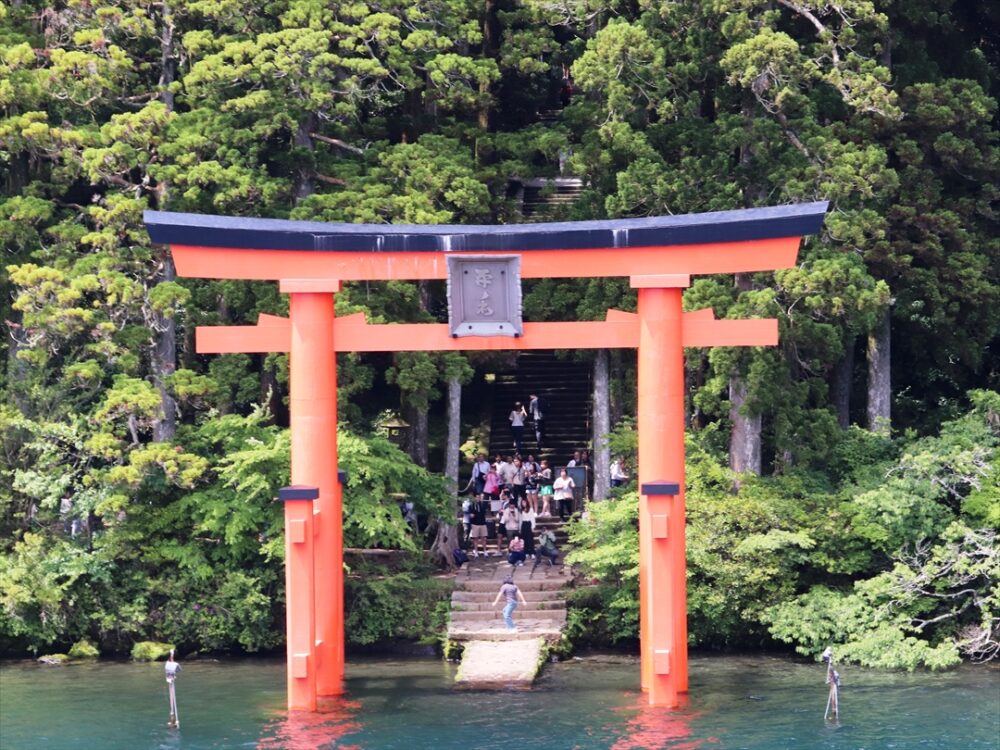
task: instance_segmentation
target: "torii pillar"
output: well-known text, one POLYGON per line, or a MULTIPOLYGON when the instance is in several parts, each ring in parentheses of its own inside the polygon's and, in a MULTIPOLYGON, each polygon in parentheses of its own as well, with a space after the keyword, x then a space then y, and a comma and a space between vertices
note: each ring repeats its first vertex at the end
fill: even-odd
POLYGON ((315 510, 316 537, 323 542, 317 545, 314 553, 315 613, 295 613, 299 618, 315 617, 315 663, 307 666, 315 672, 315 694, 321 696, 337 695, 343 691, 344 666, 342 528, 342 494, 338 479, 336 354, 334 347, 334 294, 340 290, 339 280, 281 280, 280 291, 289 294, 290 324, 290 389, 291 479, 293 485, 311 485, 318 489, 315 510))
POLYGON ((676 706, 678 693, 687 691, 687 643, 684 480, 685 457, 684 450, 684 376, 682 291, 691 283, 688 275, 631 276, 631 287, 637 288, 639 333, 638 354, 638 453, 640 497, 640 604, 641 684, 653 705, 676 706))

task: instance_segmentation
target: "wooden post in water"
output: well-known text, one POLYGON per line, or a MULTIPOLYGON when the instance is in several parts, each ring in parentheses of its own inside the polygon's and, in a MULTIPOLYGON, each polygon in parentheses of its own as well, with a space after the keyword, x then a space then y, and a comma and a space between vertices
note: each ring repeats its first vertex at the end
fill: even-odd
POLYGON ((823 660, 827 663, 827 671, 826 682, 829 686, 828 702, 824 716, 824 720, 829 720, 831 716, 839 723, 839 699, 838 690, 840 682, 840 678, 839 674, 833 667, 833 654, 832 649, 828 647, 824 652, 822 656, 823 660))
POLYGON ((169 704, 169 717, 167 726, 171 728, 179 728, 179 717, 177 707, 175 685, 177 673, 180 671, 180 666, 174 659, 174 650, 171 649, 170 654, 165 666, 166 680, 168 686, 169 704))

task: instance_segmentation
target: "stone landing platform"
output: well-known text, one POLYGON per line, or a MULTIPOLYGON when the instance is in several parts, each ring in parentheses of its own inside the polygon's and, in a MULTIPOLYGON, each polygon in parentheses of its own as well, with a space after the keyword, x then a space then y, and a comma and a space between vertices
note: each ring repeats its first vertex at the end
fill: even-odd
POLYGON ((530 687, 546 659, 548 646, 559 640, 566 620, 565 590, 571 584, 570 568, 542 562, 532 575, 533 561, 529 559, 524 566, 513 568, 500 556, 474 558, 457 573, 452 599, 448 638, 464 646, 461 665, 456 680, 457 687, 481 689, 530 687), (506 575, 512 575, 528 604, 518 604, 513 616, 517 631, 507 631, 502 619, 503 601, 496 605, 492 604, 506 575))

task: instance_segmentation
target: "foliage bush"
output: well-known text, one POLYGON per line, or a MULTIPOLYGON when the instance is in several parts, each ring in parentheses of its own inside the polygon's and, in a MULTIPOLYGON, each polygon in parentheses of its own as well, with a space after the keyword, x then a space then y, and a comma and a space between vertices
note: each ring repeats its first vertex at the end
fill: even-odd
POLYGON ((173 644, 150 641, 143 641, 135 644, 131 651, 131 658, 136 661, 156 661, 167 658, 172 650, 176 650, 173 644))
POLYGON ((345 582, 345 627, 348 644, 362 646, 397 641, 414 641, 424 644, 441 644, 447 626, 452 588, 452 580, 433 577, 436 570, 424 563, 411 562, 402 570, 389 570, 384 566, 369 562, 352 571, 345 582))
POLYGON ((571 522, 568 531, 569 539, 574 548, 567 556, 566 563, 580 566, 587 578, 591 578, 596 586, 574 592, 568 602, 567 637, 584 641, 595 640, 600 632, 612 644, 637 638, 639 620, 638 603, 638 494, 629 490, 604 503, 593 503, 589 506, 587 520, 571 522))
MULTIPOLYGON (((802 655, 815 656, 834 645, 839 659, 874 667, 939 669, 957 664, 961 657, 987 661, 1000 655, 1000 552, 994 506, 996 462, 1000 456, 1000 400, 995 392, 972 392, 970 413, 944 424, 938 436, 895 440, 849 431, 830 450, 831 461, 825 472, 795 470, 776 477, 741 477, 738 486, 723 459, 696 438, 689 438, 686 482, 689 634, 692 644, 720 647, 771 645, 773 639, 793 645, 802 655)), ((571 524, 569 534, 577 548, 569 558, 598 584, 572 594, 567 632, 572 639, 614 643, 637 636, 637 494, 628 490, 589 507, 588 518, 571 524)))
MULTIPOLYGON (((288 432, 269 425, 266 413, 258 409, 245 416, 226 415, 180 431, 177 438, 204 468, 193 487, 182 486, 169 468, 147 467, 135 487, 111 483, 88 507, 92 521, 89 534, 67 535, 58 519, 58 498, 43 481, 28 485, 30 472, 50 473, 65 446, 39 441, 35 468, 14 474, 23 491, 35 493, 40 508, 37 518, 58 525, 16 535, 0 558, 0 651, 16 653, 87 638, 109 652, 127 652, 135 641, 168 641, 188 650, 252 652, 277 648, 283 641, 283 515, 273 497, 288 480, 290 455, 288 432)), ((423 515, 443 513, 444 485, 381 436, 364 437, 344 432, 339 435, 340 465, 349 474, 345 494, 345 546, 415 549, 415 539, 389 495, 404 491, 423 515)), ((410 629, 384 612, 380 618, 402 632, 421 633, 434 627, 427 622, 416 622, 410 629)), ((81 505, 89 501, 85 491, 74 496, 81 505)), ((391 588, 404 601, 402 582, 391 588)), ((369 625, 358 619, 362 641, 369 625)))
POLYGON ((73 644, 68 653, 69 657, 73 659, 92 659, 100 656, 99 650, 86 640, 80 640, 73 644))

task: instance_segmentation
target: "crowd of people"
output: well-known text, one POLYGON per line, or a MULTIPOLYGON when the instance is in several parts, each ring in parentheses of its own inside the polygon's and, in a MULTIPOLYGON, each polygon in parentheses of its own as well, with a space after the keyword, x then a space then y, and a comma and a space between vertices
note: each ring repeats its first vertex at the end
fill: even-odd
POLYGON ((498 456, 491 463, 483 453, 476 457, 468 489, 472 493, 463 500, 462 511, 465 538, 471 557, 505 555, 512 566, 523 565, 526 561, 547 559, 553 562, 559 556, 552 531, 542 532, 536 541, 536 519, 553 516, 555 512, 565 521, 572 512, 574 481, 564 467, 555 478, 547 460, 537 461, 531 453, 523 461, 520 455, 498 456))
MULTIPOLYGON (((490 461, 483 452, 476 456, 462 506, 464 544, 456 553, 456 563, 461 564, 473 557, 504 557, 512 570, 533 560, 532 572, 544 561, 556 566, 560 555, 553 529, 544 527, 536 537, 537 519, 558 515, 564 521, 574 512, 577 483, 569 470, 577 468, 593 469, 589 452, 584 449, 575 451, 564 467, 554 471, 546 458, 536 462, 534 454, 525 454, 523 442, 525 428, 530 420, 540 452, 545 438, 544 414, 547 407, 544 400, 532 393, 527 407, 516 401, 509 417, 514 453, 506 455, 497 455, 490 461)), ((504 599, 504 621, 507 629, 516 630, 512 617, 514 609, 525 599, 509 575, 494 600, 494 606, 504 599)), ((624 462, 616 458, 610 466, 610 485, 616 488, 629 480, 624 462)))
MULTIPOLYGON (((532 393, 526 409, 522 402, 516 402, 509 416, 514 452, 507 455, 497 455, 490 461, 483 452, 476 456, 462 506, 462 518, 464 533, 463 557, 505 556, 512 567, 521 566, 531 559, 536 566, 545 559, 554 565, 559 555, 554 533, 546 529, 536 537, 537 519, 558 515, 564 522, 574 512, 577 483, 569 470, 578 467, 593 468, 589 451, 583 449, 575 451, 564 467, 554 470, 546 459, 536 461, 534 454, 523 455, 523 432, 529 419, 533 427, 537 444, 540 448, 544 439, 544 413, 547 408, 544 400, 532 393)), ((611 464, 611 486, 620 486, 628 480, 624 464, 619 458, 611 464)))

